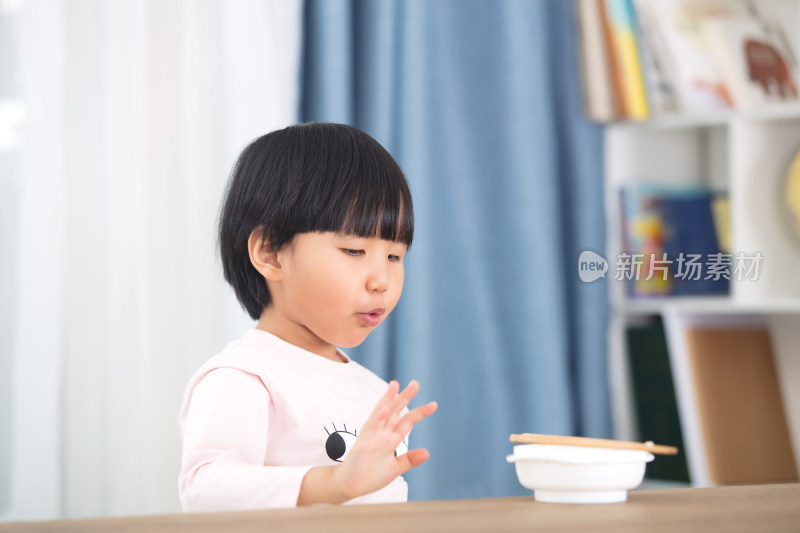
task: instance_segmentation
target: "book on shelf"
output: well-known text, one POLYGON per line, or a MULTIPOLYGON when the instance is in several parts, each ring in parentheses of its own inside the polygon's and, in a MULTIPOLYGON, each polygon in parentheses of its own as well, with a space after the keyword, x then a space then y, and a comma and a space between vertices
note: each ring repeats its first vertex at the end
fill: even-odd
POLYGON ((779 39, 780 27, 752 17, 751 18, 727 20, 711 20, 706 23, 706 37, 716 63, 728 84, 736 109, 750 110, 767 105, 778 103, 797 102, 799 98, 797 82, 798 78, 796 69, 789 49, 783 47, 783 40, 779 39))
POLYGON ((671 294, 671 278, 657 271, 651 276, 654 259, 661 258, 664 251, 664 227, 657 201, 666 193, 664 187, 657 184, 636 184, 638 185, 620 188, 620 197, 623 253, 629 255, 630 267, 626 272, 628 293, 631 297, 663 296, 671 294))
POLYGON ((612 50, 618 60, 622 84, 622 91, 628 118, 636 120, 642 120, 649 117, 649 109, 647 95, 639 52, 641 47, 638 41, 631 0, 607 0, 607 6, 606 13, 609 19, 613 37, 613 45, 612 50))
POLYGON ((676 446, 680 451, 676 456, 662 456, 648 465, 646 472, 647 478, 690 482, 686 458, 686 454, 677 404, 665 332, 660 320, 655 318, 645 323, 629 325, 626 330, 626 338, 629 364, 632 378, 636 420, 638 429, 638 439, 645 441, 652 441, 676 446))
POLYGON ((800 148, 794 156, 787 172, 785 191, 786 204, 790 214, 790 222, 795 234, 800 238, 800 148))
POLYGON ((629 118, 629 107, 626 103, 623 88, 622 74, 620 60, 615 50, 613 30, 609 13, 609 8, 606 0, 597 0, 601 19, 602 29, 604 40, 604 51, 608 62, 609 74, 612 85, 612 94, 617 118, 629 118))
POLYGON ((731 269, 731 256, 723 253, 719 241, 712 211, 713 193, 708 190, 692 190, 677 194, 664 195, 657 202, 657 209, 660 214, 663 226, 664 242, 663 248, 667 258, 671 259, 672 295, 715 295, 728 294, 731 269))
POLYGON ((733 253, 732 243, 730 213, 730 200, 728 196, 724 194, 717 194, 712 198, 711 205, 714 226, 720 251, 729 254, 733 253))
POLYGON ((797 481, 798 475, 774 361, 769 332, 766 327, 754 325, 749 327, 727 327, 697 326, 688 328, 685 332, 688 355, 696 398, 699 422, 707 460, 710 482, 717 484, 735 484, 797 481))
POLYGON ((682 110, 689 112, 729 109, 733 106, 728 86, 717 65, 705 35, 705 23, 711 19, 726 19, 747 17, 751 16, 748 0, 639 0, 636 8, 654 22, 663 38, 665 51, 674 70, 675 76, 674 81, 682 110))
POLYGON ((581 37, 586 93, 587 115, 594 120, 639 119, 678 112, 691 113, 734 109, 749 110, 773 103, 797 101, 799 75, 797 62, 781 21, 769 21, 762 17, 755 0, 578 0, 579 23, 578 30, 581 37), (613 105, 609 105, 607 96, 601 112, 597 111, 596 98, 588 95, 610 95, 613 105), (600 43, 599 35, 605 35, 602 48, 587 43, 600 43))
POLYGON ((674 113, 679 109, 676 91, 674 85, 675 74, 674 69, 666 50, 663 35, 657 23, 642 4, 645 0, 634 0, 634 21, 637 39, 639 43, 641 60, 645 81, 645 88, 652 114, 674 113))
POLYGON ((583 81, 583 91, 585 110, 589 118, 599 121, 611 120, 620 115, 619 106, 616 101, 618 97, 614 93, 614 81, 610 78, 613 74, 610 62, 613 58, 608 53, 602 6, 605 0, 578 0, 577 7, 577 14, 580 32, 581 66, 583 81))
POLYGON ((633 298, 659 296, 690 295, 720 295, 728 293, 731 270, 731 257, 720 246, 720 230, 725 231, 724 214, 714 217, 712 206, 720 196, 701 185, 686 185, 682 186, 646 183, 625 186, 620 189, 623 251, 618 261, 618 277, 627 280, 628 294, 633 298))
POLYGON ((629 115, 625 100, 621 60, 616 52, 615 38, 607 0, 576 0, 576 10, 581 56, 580 60, 583 87, 584 107, 586 114, 591 120, 604 121, 627 118, 629 115))

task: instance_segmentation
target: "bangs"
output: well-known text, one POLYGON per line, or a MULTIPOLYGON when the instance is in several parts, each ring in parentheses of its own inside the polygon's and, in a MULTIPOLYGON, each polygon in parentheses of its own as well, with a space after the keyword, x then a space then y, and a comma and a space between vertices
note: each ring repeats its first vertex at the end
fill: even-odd
POLYGON ((329 219, 330 223, 321 227, 319 231, 332 231, 338 233, 363 237, 373 237, 403 243, 410 247, 413 237, 413 212, 410 205, 410 198, 403 198, 402 191, 392 191, 384 195, 368 194, 375 191, 368 190, 364 196, 354 196, 346 208, 332 209, 329 219), (343 212, 344 218, 339 214, 343 212))
POLYGON ((288 218, 300 222, 291 234, 313 231, 330 232, 365 237, 375 237, 411 245, 414 231, 413 205, 409 188, 403 172, 388 152, 369 136, 357 130, 346 129, 347 135, 342 135, 325 143, 317 143, 299 158, 304 168, 300 174, 306 177, 291 208, 292 214, 288 218))

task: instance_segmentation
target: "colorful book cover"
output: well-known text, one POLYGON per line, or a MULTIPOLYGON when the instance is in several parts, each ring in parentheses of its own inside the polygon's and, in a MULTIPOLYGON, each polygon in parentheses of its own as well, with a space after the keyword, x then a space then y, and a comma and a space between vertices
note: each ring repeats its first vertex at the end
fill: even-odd
POLYGON ((633 297, 665 296, 671 294, 672 284, 669 276, 664 276, 662 271, 653 270, 653 275, 650 274, 654 259, 661 258, 664 251, 664 230, 658 202, 667 192, 666 187, 656 184, 638 184, 625 187, 620 190, 620 197, 623 214, 623 252, 630 255, 630 267, 626 271, 628 294, 633 297))
POLYGON ((724 251, 720 248, 717 226, 712 213, 712 200, 717 196, 702 184, 676 185, 653 183, 639 183, 620 188, 623 252, 630 255, 630 268, 623 269, 628 279, 628 293, 631 297, 724 294, 729 291, 730 266, 725 257, 718 256, 724 251))
POLYGON ((720 72, 708 43, 704 30, 705 23, 710 20, 746 19, 752 17, 752 6, 748 0, 641 0, 640 4, 645 4, 664 39, 665 46, 670 57, 670 62, 675 68, 675 84, 681 109, 687 111, 704 111, 726 109, 733 107, 733 102, 728 85, 720 72))
POLYGON ((800 99, 798 88, 798 77, 793 60, 788 51, 784 50, 782 41, 774 37, 781 32, 771 28, 771 24, 755 18, 747 19, 717 20, 708 21, 705 26, 705 35, 721 73, 729 87, 736 109, 751 110, 768 104, 794 102, 800 99))
POLYGON ((623 93, 629 118, 636 120, 643 120, 649 118, 649 108, 636 34, 633 17, 633 11, 631 0, 607 0, 607 10, 611 23, 613 36, 614 50, 619 61, 623 93))
POLYGON ((609 67, 613 99, 616 117, 623 119, 629 117, 629 111, 624 92, 622 75, 620 62, 616 50, 614 42, 614 34, 611 22, 611 18, 607 4, 607 0, 597 0, 597 5, 600 12, 603 25, 603 35, 605 44, 604 49, 607 55, 607 60, 609 67))

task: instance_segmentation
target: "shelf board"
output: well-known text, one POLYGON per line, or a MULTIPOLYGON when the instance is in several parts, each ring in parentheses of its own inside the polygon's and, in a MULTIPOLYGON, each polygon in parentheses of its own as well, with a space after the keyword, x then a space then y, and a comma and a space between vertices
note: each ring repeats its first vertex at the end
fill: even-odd
POLYGON ((800 314, 800 299, 771 299, 760 301, 741 301, 725 296, 685 297, 661 297, 634 299, 628 298, 614 303, 615 310, 624 314, 636 315, 659 314, 668 311, 676 311, 685 313, 708 314, 745 314, 749 313, 770 314, 800 314))
POLYGON ((672 129, 723 126, 739 120, 762 121, 784 120, 800 118, 800 103, 793 103, 789 104, 777 104, 750 111, 717 111, 702 113, 679 113, 668 115, 657 116, 645 121, 620 121, 606 123, 616 127, 631 128, 672 129))

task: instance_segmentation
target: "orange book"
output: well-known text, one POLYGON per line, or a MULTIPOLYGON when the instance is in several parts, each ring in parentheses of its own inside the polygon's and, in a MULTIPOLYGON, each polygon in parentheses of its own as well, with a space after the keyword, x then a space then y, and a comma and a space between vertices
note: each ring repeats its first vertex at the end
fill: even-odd
POLYGON ((605 42, 605 49, 608 55, 608 62, 612 86, 612 90, 615 113, 617 117, 624 119, 629 117, 629 112, 625 101, 621 68, 617 54, 615 52, 615 43, 613 30, 609 14, 605 0, 597 0, 603 23, 603 34, 605 42))

